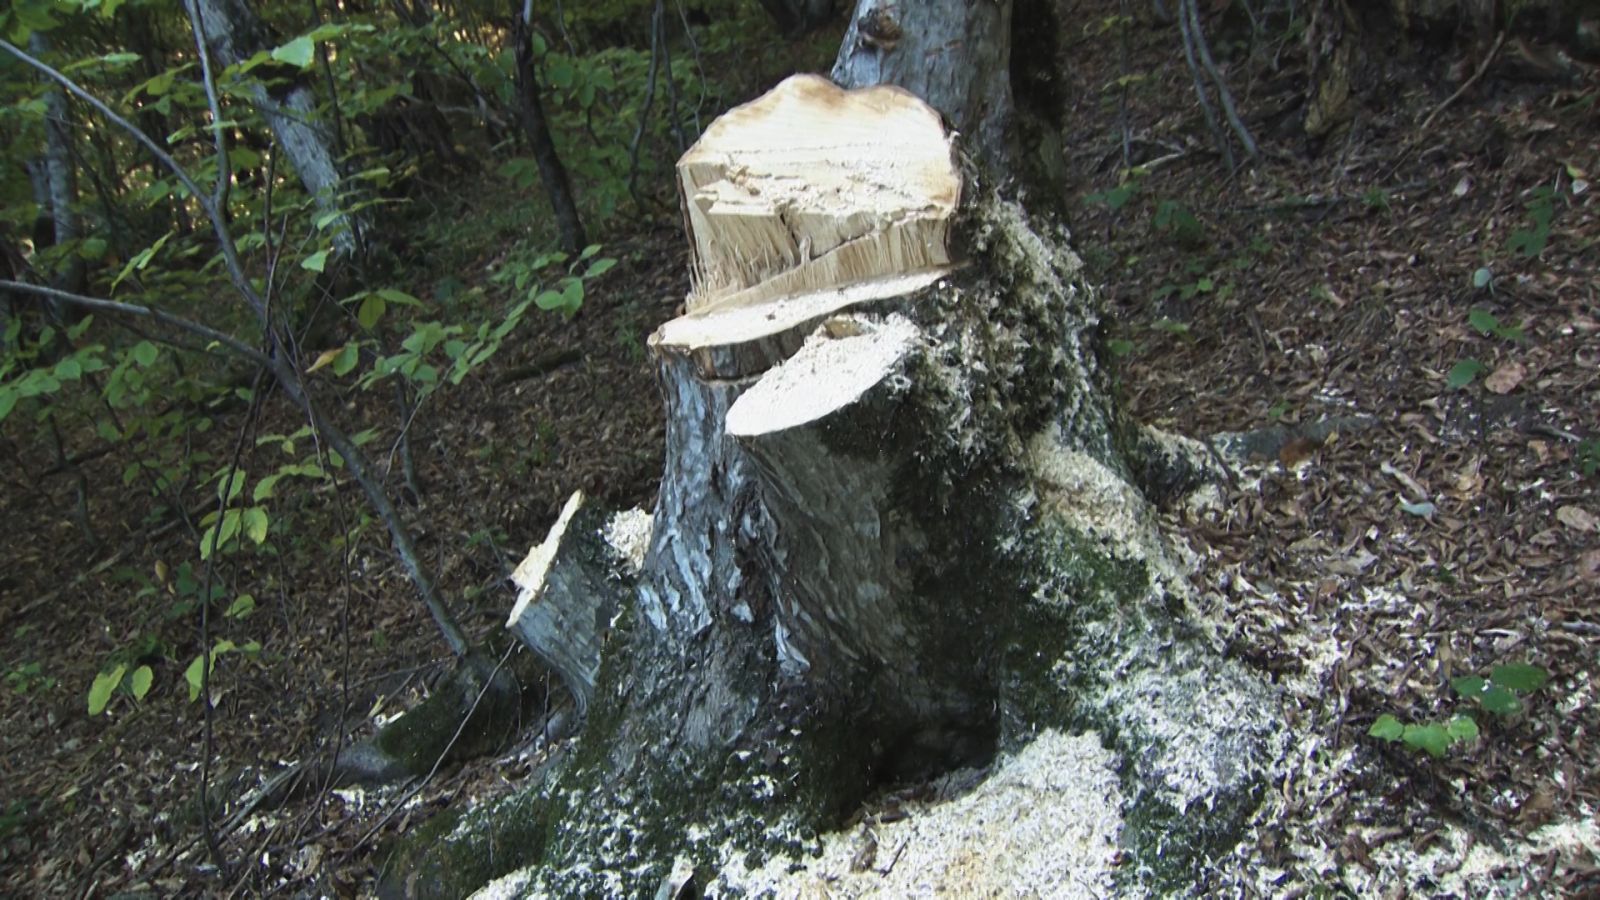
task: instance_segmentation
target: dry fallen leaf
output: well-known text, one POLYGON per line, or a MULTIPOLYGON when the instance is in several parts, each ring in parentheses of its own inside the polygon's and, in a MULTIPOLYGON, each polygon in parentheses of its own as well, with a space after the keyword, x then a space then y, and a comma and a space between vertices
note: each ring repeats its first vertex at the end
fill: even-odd
POLYGON ((1577 571, 1579 576, 1585 579, 1592 579, 1600 575, 1600 550, 1592 550, 1580 555, 1577 564, 1577 571))
POLYGON ((1496 394, 1506 394, 1513 390, 1523 381, 1527 373, 1526 367, 1517 362, 1509 362, 1496 369, 1486 377, 1484 384, 1487 389, 1496 394))
POLYGON ((1319 444, 1311 438, 1301 436, 1288 442, 1279 450, 1279 462, 1287 469, 1293 469, 1303 462, 1309 459, 1318 450, 1319 444))
POLYGON ((307 374, 314 372, 328 365, 343 351, 344 347, 331 348, 320 353, 312 365, 306 370, 307 374))
POLYGON ((1560 507, 1555 514, 1557 520, 1568 527, 1581 532, 1593 532, 1600 529, 1600 520, 1583 508, 1576 506, 1569 505, 1560 507))

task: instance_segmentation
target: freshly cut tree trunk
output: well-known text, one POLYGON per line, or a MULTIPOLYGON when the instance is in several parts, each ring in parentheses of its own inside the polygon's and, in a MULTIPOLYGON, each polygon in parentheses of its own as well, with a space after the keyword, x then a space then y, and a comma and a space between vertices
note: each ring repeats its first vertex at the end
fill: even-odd
POLYGON ((441 889, 528 865, 499 884, 500 896, 678 896, 691 885, 708 893, 911 893, 929 877, 955 891, 1056 893, 1062 885, 1184 887, 1239 836, 1282 750, 1272 695, 1248 671, 1216 654, 1184 611, 1185 586, 1134 476, 1162 451, 1182 458, 1182 446, 1143 434, 1120 414, 1101 355, 1096 306, 1060 231, 1034 225, 1020 207, 990 189, 930 108, 898 87, 845 91, 820 78, 799 75, 717 121, 678 165, 695 278, 686 313, 651 337, 667 407, 667 464, 641 564, 625 563, 621 528, 570 510, 519 572, 525 595, 510 625, 564 677, 587 717, 580 735, 536 790, 418 837, 428 850, 406 867, 408 883, 441 889), (892 790, 918 784, 951 802, 913 815, 901 846, 916 865, 865 866, 831 833, 892 790), (566 647, 559 622, 577 623, 566 647))

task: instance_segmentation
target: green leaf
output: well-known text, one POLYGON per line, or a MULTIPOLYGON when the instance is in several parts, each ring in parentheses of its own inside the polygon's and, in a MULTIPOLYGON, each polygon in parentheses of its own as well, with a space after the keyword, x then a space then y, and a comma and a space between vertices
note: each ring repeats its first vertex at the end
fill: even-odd
POLYGON ((1124 357, 1134 352, 1136 348, 1134 342, 1123 339, 1111 339, 1107 341, 1107 348, 1113 357, 1119 358, 1124 357))
POLYGON ((349 373, 356 365, 359 360, 359 346, 353 342, 346 344, 334 361, 332 367, 335 374, 341 377, 349 373))
POLYGON ((218 481, 217 496, 224 503, 233 501, 240 493, 247 480, 247 472, 241 468, 234 468, 229 472, 225 472, 218 481))
POLYGON ((1537 690, 1549 681, 1549 673, 1540 667, 1524 664, 1507 664, 1495 667, 1491 672, 1490 680, 1493 684, 1516 692, 1525 693, 1537 690))
POLYGON ((91 716, 101 714, 107 707, 114 691, 121 684, 127 669, 126 664, 120 664, 108 672, 101 672, 95 678, 88 693, 88 712, 91 716))
POLYGON ((214 549, 223 549, 238 534, 240 527, 240 511, 236 509, 228 509, 222 518, 220 524, 214 524, 202 534, 200 551, 202 559, 208 559, 214 549))
POLYGON ((362 328, 370 331, 375 327, 386 311, 386 302, 382 297, 376 294, 369 294, 363 300, 358 310, 357 318, 362 328))
POLYGON ((1501 327, 1497 317, 1485 310, 1476 308, 1469 311, 1468 320, 1470 325, 1484 336, 1491 336, 1497 334, 1501 327))
POLYGON ((1521 710, 1521 702, 1514 693, 1502 687, 1490 685, 1479 697, 1479 703, 1489 712, 1507 717, 1521 710))
POLYGON ((1459 696, 1468 699, 1475 699, 1480 696, 1487 685, 1484 678, 1474 675, 1452 678, 1449 683, 1459 696))
POLYGON ((19 399, 18 392, 8 385, 4 385, 0 387, 0 421, 3 421, 15 407, 19 399))
POLYGON ((269 526, 269 518, 265 509, 259 506, 253 506, 243 510, 241 514, 242 529, 245 535, 256 544, 261 544, 266 540, 269 526))
POLYGON ((421 300, 403 291, 390 288, 376 290, 376 294, 388 302, 400 305, 420 308, 424 305, 421 300))
POLYGON ((1402 510, 1407 513, 1412 515, 1426 518, 1432 516, 1436 511, 1436 506, 1431 502, 1425 501, 1413 503, 1402 501, 1399 505, 1402 510))
POLYGON ((1473 288, 1481 290, 1487 287, 1491 284, 1493 276, 1491 270, 1486 267, 1480 267, 1472 274, 1472 284, 1473 288))
POLYGON ((1404 732, 1404 727, 1394 715, 1385 713, 1379 716, 1369 729, 1369 736, 1382 740, 1393 742, 1400 739, 1404 732))
POLYGON ((1442 758, 1451 742, 1445 727, 1435 722, 1421 725, 1415 724, 1405 726, 1402 739, 1407 745, 1426 752, 1434 758, 1442 758))
POLYGON ((250 594, 241 594, 232 602, 224 614, 226 618, 239 619, 247 617, 256 609, 256 599, 250 594))
POLYGON ((130 689, 136 699, 143 700, 148 693, 153 682, 153 672, 150 666, 142 665, 134 670, 129 680, 130 689))
POLYGON ((271 51, 271 57, 275 60, 303 69, 309 67, 315 59, 315 43, 310 36, 306 35, 297 38, 271 51))
POLYGON ((255 486, 252 496, 252 501, 258 503, 273 496, 276 483, 285 475, 281 471, 262 478, 255 486))
POLYGON ((143 270, 166 243, 176 232, 168 232, 154 243, 129 259, 111 283, 113 289, 122 281, 137 270, 143 270))
POLYGON ((571 61, 564 57, 559 57, 552 60, 547 70, 547 77, 550 84, 554 87, 562 89, 570 88, 574 82, 575 70, 571 61))
POLYGON ((156 345, 149 341, 141 341, 131 349, 130 354, 135 361, 142 367, 148 368, 155 363, 159 355, 159 351, 156 345))
POLYGON ((202 687, 202 668, 206 663, 208 654, 201 654, 196 656, 185 671, 185 678, 189 688, 189 699, 191 703, 198 698, 202 687))
POLYGON ((324 272, 327 260, 330 250, 323 249, 313 254, 302 260, 300 264, 302 268, 315 272, 320 273, 324 272))
POLYGON ((78 251, 81 257, 88 260, 98 260, 103 258, 108 248, 107 242, 103 239, 98 237, 91 237, 82 241, 78 251))
POLYGON ((1452 743, 1458 743, 1470 741, 1476 739, 1480 732, 1476 722, 1469 715, 1459 714, 1451 719, 1446 729, 1452 743))
POLYGON ((597 260, 588 268, 584 274, 584 278, 595 278, 605 273, 615 266, 617 261, 613 258, 603 258, 597 260))
POLYGON ((1477 360, 1468 358, 1460 361, 1455 364, 1447 375, 1447 385, 1452 389, 1461 389, 1468 385, 1479 375, 1486 371, 1486 366, 1477 360))

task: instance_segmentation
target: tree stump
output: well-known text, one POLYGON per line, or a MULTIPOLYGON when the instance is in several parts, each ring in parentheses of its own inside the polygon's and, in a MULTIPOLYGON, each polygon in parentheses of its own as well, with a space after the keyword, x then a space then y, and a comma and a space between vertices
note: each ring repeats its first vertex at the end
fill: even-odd
POLYGON ((496 841, 494 873, 525 864, 501 889, 554 896, 678 896, 687 884, 709 892, 794 893, 820 878, 839 897, 869 889, 914 891, 918 877, 951 886, 969 860, 1002 859, 996 889, 1059 890, 1036 879, 1068 876, 1099 891, 1192 885, 1204 862, 1238 840, 1283 749, 1274 696, 1252 673, 1221 655, 1186 609, 1186 577, 1156 525, 1146 487, 1161 456, 1188 459, 1182 443, 1142 432, 1118 408, 1094 299, 1060 230, 1040 225, 993 187, 924 103, 892 86, 846 92, 821 78, 800 75, 718 120, 678 164, 694 275, 685 313, 651 337, 668 418, 666 468, 640 565, 599 549, 601 522, 564 521, 540 567, 563 586, 544 599, 537 578, 512 626, 565 677, 587 718, 568 752, 534 792, 439 844, 439 855, 496 841), (853 813, 915 783, 940 786, 907 837, 916 866, 863 866, 832 853, 853 813), (1024 787, 1036 837, 992 833, 992 826, 933 824, 1007 807, 1024 787), (1064 856, 1051 829, 1084 828, 1081 845, 1115 850, 1064 856), (557 621, 584 623, 563 646, 557 621))

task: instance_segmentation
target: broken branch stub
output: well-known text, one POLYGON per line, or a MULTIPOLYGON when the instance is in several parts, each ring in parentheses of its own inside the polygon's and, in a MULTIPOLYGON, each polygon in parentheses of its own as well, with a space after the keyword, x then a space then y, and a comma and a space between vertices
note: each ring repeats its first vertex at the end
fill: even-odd
MULTIPOLYGON (((687 314, 661 328, 652 341, 661 348, 691 355, 719 374, 746 374, 743 364, 726 373, 705 350, 761 342, 860 303, 912 293, 946 275, 952 264, 949 243, 951 221, 962 196, 952 142, 936 112, 907 91, 887 86, 847 92, 816 75, 791 76, 767 94, 720 117, 678 163, 678 175, 692 257, 693 288, 686 302, 687 314)), ((767 364, 797 350, 797 346, 774 347, 767 364)))

